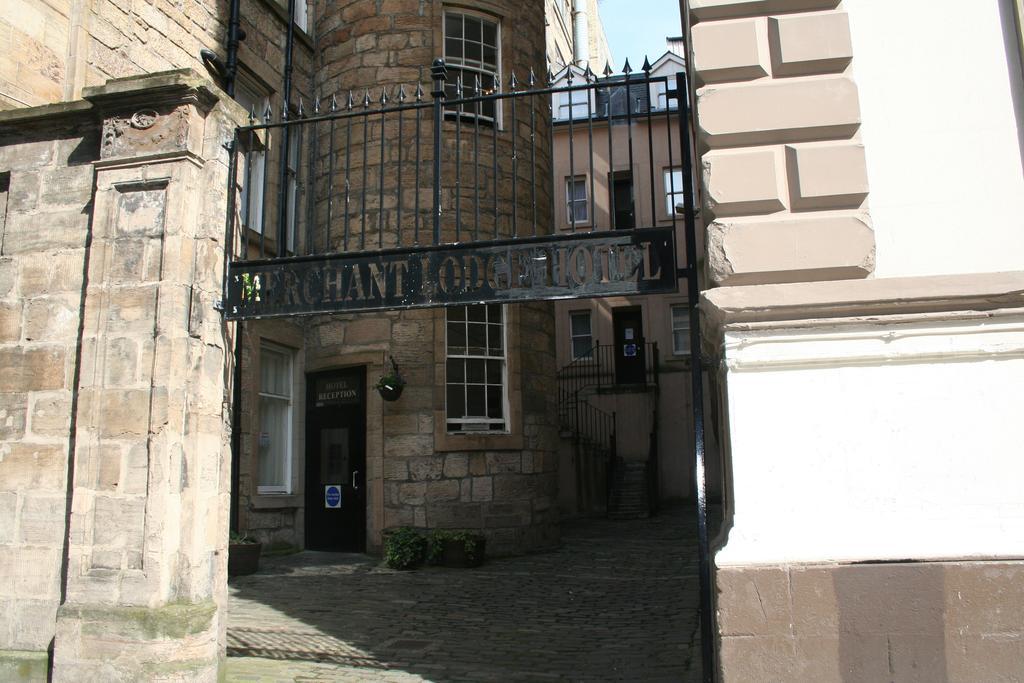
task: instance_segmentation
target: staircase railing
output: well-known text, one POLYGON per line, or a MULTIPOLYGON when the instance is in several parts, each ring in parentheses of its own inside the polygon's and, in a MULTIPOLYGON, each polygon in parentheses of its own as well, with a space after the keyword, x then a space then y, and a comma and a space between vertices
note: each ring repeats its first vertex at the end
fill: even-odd
POLYGON ((570 394, 592 387, 599 389, 609 389, 616 386, 658 386, 660 358, 657 343, 641 341, 638 345, 643 349, 643 376, 641 382, 632 382, 620 381, 623 373, 616 373, 616 346, 597 342, 589 349, 559 371, 558 376, 560 387, 570 394))

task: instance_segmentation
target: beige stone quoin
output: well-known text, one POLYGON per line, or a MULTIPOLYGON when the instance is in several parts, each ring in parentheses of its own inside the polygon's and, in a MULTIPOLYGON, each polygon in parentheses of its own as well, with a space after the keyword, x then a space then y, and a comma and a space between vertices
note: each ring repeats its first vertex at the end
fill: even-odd
POLYGON ((728 285, 862 278, 873 271, 875 242, 867 206, 867 177, 859 135, 860 111, 857 87, 852 74, 852 51, 848 19, 838 0, 776 0, 772 1, 696 0, 690 2, 698 137, 708 234, 708 265, 712 283, 728 285))

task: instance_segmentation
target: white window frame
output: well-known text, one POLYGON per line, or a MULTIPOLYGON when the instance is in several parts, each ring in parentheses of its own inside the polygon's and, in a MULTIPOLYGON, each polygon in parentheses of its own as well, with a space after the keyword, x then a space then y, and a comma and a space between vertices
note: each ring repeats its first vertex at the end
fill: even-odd
POLYGON ((679 303, 670 305, 670 324, 672 339, 673 355, 690 355, 690 314, 688 304, 679 303), (684 332, 682 344, 677 344, 677 332, 684 332))
MULTIPOLYGON (((241 218, 245 219, 243 226, 258 234, 262 233, 264 201, 263 201, 267 160, 265 150, 252 150, 244 156, 244 166, 241 170, 241 189, 240 204, 242 208, 241 218)), ((260 122, 269 105, 270 93, 247 79, 239 78, 236 82, 236 93, 235 98, 250 114, 255 113, 255 121, 260 122)))
POLYGON ((580 310, 569 312, 569 326, 570 354, 571 360, 593 360, 593 317, 590 310, 580 310), (586 316, 587 328, 587 335, 576 334, 573 322, 575 318, 586 316), (583 338, 588 340, 586 353, 578 355, 576 351, 576 340, 583 338))
POLYGON ((684 179, 682 167, 667 167, 663 169, 663 189, 665 197, 665 205, 666 213, 670 218, 678 214, 675 207, 676 203, 683 203, 685 200, 685 192, 684 179), (675 174, 678 174, 678 183, 675 182, 675 174))
MULTIPOLYGON (((304 32, 308 32, 308 9, 306 0, 295 0, 294 13, 292 19, 297 28, 298 28, 304 32)), ((285 9, 287 9, 287 0, 285 0, 285 9)))
POLYGON ((295 355, 294 350, 263 340, 260 345, 260 369, 258 401, 260 407, 259 426, 256 442, 256 463, 257 493, 262 495, 269 494, 273 495, 290 494, 292 489, 294 418, 295 382, 294 374, 295 364, 295 355), (284 439, 286 451, 283 455, 283 483, 264 484, 259 480, 262 451, 260 440, 263 429, 262 403, 264 399, 286 402, 285 424, 287 432, 284 439), (263 390, 262 381, 262 373, 263 355, 265 351, 281 355, 287 360, 285 375, 287 380, 288 394, 272 394, 263 390))
MULTIPOLYGON (((442 20, 442 37, 443 57, 447 66, 460 70, 465 74, 480 74, 482 83, 485 88, 484 77, 489 75, 498 85, 499 89, 503 88, 502 75, 502 27, 500 19, 491 15, 460 8, 444 9, 442 20), (463 18, 463 35, 461 39, 465 45, 465 16, 495 25, 495 63, 493 71, 483 60, 482 50, 480 61, 468 60, 463 57, 454 57, 448 54, 447 43, 447 25, 449 16, 458 16, 463 18)), ((502 121, 502 109, 500 100, 494 101, 495 113, 494 117, 481 113, 478 120, 485 122, 492 122, 500 128, 502 121)), ((474 81, 463 77, 462 98, 473 97, 474 81)), ((473 119, 477 116, 475 111, 467 111, 463 109, 459 115, 473 119)), ((455 74, 449 73, 447 83, 453 87, 455 83, 455 74)), ((452 116, 456 115, 455 110, 446 108, 446 112, 452 116)))
POLYGON ((667 106, 670 110, 674 110, 678 108, 678 101, 676 97, 667 97, 667 90, 675 90, 676 86, 676 77, 670 76, 664 81, 659 81, 651 84, 650 101, 653 102, 653 110, 660 111, 664 111, 667 106))
POLYGON ((565 176, 566 206, 566 226, 585 226, 590 224, 590 198, 588 194, 588 187, 587 183, 588 179, 586 175, 565 176), (575 209, 574 205, 582 203, 585 216, 583 219, 577 218, 574 222, 573 217, 575 209), (572 190, 576 186, 581 186, 583 189, 583 195, 582 199, 573 197, 572 190))
POLYGON ((556 104, 556 110, 555 119, 562 121, 582 119, 586 120, 588 117, 588 111, 593 113, 593 104, 588 108, 588 102, 590 101, 594 91, 592 90, 573 91, 572 105, 570 112, 569 96, 570 92, 563 92, 555 94, 556 104))
MULTIPOLYGON (((445 308, 445 412, 446 432, 450 434, 506 434, 510 432, 510 414, 508 376, 508 319, 507 308, 503 304, 499 308, 501 315, 501 341, 502 347, 500 356, 487 354, 483 355, 466 353, 451 353, 448 336, 449 322, 461 322, 449 320, 449 313, 455 308, 462 308, 464 317, 463 325, 468 319, 469 309, 473 306, 484 306, 487 325, 491 324, 486 303, 475 305, 445 308), (461 384, 464 392, 463 401, 467 408, 462 412, 468 412, 468 386, 478 384, 468 382, 467 373, 463 370, 463 380, 459 383, 449 382, 448 373, 448 362, 452 359, 501 361, 502 416, 500 426, 493 426, 500 420, 483 415, 464 415, 460 417, 454 417, 449 414, 448 397, 449 386, 461 384)), ((484 411, 486 412, 486 387, 491 385, 487 383, 485 375, 484 411)), ((487 335, 486 350, 490 349, 489 335, 487 335)))

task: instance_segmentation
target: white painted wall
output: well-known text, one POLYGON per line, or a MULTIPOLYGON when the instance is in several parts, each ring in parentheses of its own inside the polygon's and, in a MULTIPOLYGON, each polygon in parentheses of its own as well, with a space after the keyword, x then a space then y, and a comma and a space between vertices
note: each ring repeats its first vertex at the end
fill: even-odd
POLYGON ((1024 557, 1024 315, 996 320, 985 316, 952 322, 917 322, 735 332, 727 332, 725 353, 731 433, 733 525, 724 548, 715 556, 718 566, 835 561, 1024 557))
POLYGON ((1010 0, 849 0, 843 4, 850 17, 854 54, 853 70, 860 92, 870 191, 869 204, 877 239, 876 277, 1020 270, 1024 267, 1024 185, 1020 123, 1013 102, 1023 109, 1020 65, 1012 44, 1015 29, 1010 0))

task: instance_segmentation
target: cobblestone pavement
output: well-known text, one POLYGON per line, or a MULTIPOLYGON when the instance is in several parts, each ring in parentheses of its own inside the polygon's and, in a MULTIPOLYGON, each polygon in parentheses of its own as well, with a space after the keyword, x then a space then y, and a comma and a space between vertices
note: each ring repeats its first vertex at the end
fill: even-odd
POLYGON ((556 551, 515 558, 490 560, 480 568, 468 570, 430 568, 407 572, 394 572, 375 559, 363 555, 307 552, 265 561, 261 573, 231 580, 228 637, 228 681, 245 681, 434 681, 699 681, 697 558, 692 508, 676 508, 648 520, 623 521, 589 520, 563 523, 563 546, 556 551))

